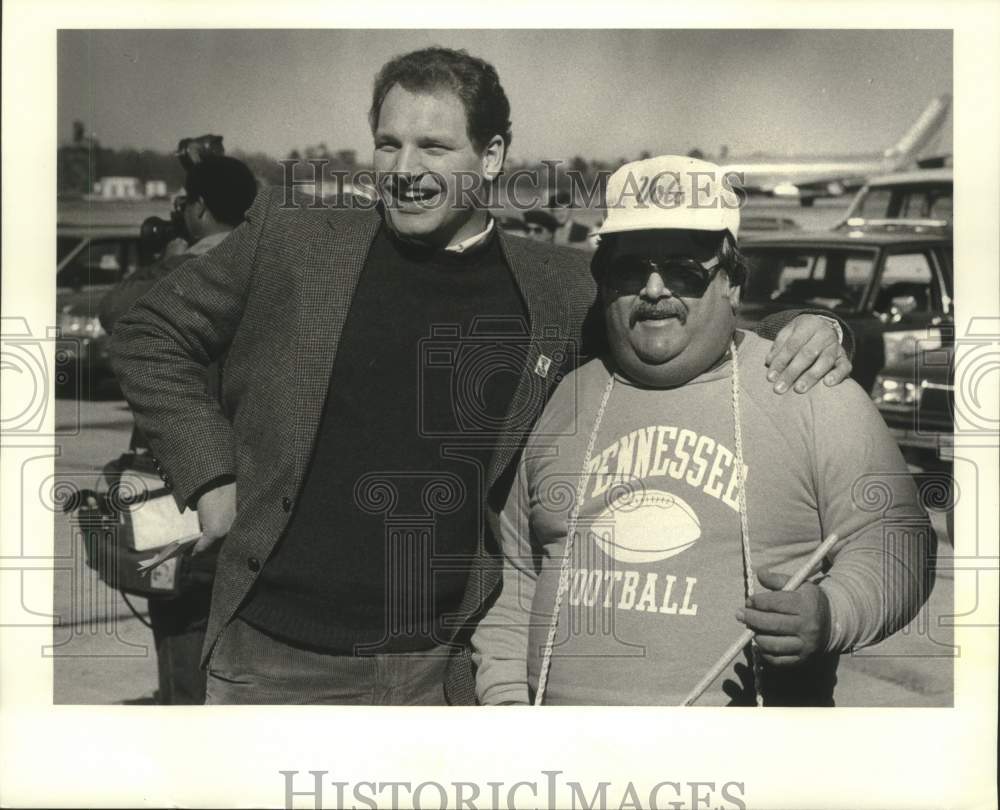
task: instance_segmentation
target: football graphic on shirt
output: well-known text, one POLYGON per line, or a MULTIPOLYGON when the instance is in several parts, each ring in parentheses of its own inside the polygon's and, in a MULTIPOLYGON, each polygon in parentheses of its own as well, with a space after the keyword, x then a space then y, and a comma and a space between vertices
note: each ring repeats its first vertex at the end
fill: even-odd
POLYGON ((601 513, 593 527, 595 541, 604 553, 620 562, 631 563, 651 563, 666 559, 684 551, 695 543, 701 536, 700 521, 691 506, 678 496, 659 490, 642 490, 627 493, 616 499, 601 513))

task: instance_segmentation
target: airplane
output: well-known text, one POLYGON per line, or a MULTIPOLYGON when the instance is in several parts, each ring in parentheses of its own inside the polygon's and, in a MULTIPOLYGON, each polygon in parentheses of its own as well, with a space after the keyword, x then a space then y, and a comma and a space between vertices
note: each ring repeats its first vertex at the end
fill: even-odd
POLYGON ((880 157, 824 161, 726 164, 723 168, 725 172, 738 174, 743 180, 738 186, 750 194, 760 194, 799 201, 802 206, 811 206, 818 197, 835 197, 861 187, 869 176, 898 171, 915 162, 919 154, 936 136, 947 118, 951 103, 951 95, 944 94, 932 99, 911 128, 892 146, 884 151, 880 157))

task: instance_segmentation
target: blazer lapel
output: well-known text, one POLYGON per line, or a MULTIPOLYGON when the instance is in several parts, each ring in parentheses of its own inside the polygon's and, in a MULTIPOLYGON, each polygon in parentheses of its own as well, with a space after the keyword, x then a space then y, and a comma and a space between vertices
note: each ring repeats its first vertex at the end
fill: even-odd
POLYGON ((332 215, 316 230, 308 248, 305 261, 298 271, 297 295, 298 327, 295 383, 297 387, 295 444, 296 484, 303 480, 305 469, 311 456, 327 392, 340 338, 367 254, 381 222, 378 213, 371 212, 366 216, 332 215))
POLYGON ((550 390, 561 378, 567 367, 573 367, 574 363, 567 364, 567 352, 573 351, 573 341, 577 336, 569 335, 569 311, 565 301, 558 295, 559 285, 552 283, 551 275, 554 271, 550 265, 552 253, 539 257, 536 251, 529 252, 525 248, 528 243, 519 241, 519 237, 508 237, 498 229, 501 249, 527 308, 529 320, 530 339, 524 367, 505 419, 505 423, 493 454, 487 476, 486 489, 487 494, 513 458, 542 412, 550 390))

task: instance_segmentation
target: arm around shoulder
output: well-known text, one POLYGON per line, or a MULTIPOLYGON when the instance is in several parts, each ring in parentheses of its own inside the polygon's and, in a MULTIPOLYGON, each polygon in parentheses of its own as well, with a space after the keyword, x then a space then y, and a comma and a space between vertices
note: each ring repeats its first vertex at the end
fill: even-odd
POLYGON ((825 319, 837 331, 842 346, 849 360, 853 360, 855 345, 853 332, 848 324, 833 312, 828 310, 807 308, 782 310, 773 313, 762 319, 756 330, 757 334, 766 339, 774 341, 783 328, 787 326, 801 316, 810 315, 825 319))

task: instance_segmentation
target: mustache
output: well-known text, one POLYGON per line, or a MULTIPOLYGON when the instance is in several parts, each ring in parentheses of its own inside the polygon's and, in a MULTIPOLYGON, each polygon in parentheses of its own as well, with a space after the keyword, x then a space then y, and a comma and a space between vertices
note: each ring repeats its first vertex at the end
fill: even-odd
POLYGON ((676 317, 682 325, 686 323, 688 311, 686 306, 680 299, 673 297, 654 303, 640 301, 630 314, 630 327, 643 320, 662 319, 669 317, 676 317))

